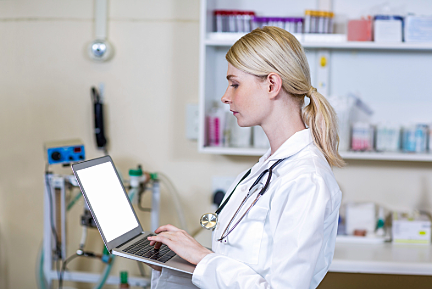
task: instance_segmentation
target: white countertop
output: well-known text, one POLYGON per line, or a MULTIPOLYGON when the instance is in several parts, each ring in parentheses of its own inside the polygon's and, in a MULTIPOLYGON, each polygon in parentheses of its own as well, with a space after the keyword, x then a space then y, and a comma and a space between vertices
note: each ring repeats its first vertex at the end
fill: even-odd
MULTIPOLYGON (((387 243, 375 244, 338 243, 336 245, 334 258, 329 270, 331 272, 356 273, 387 274, 412 275, 428 275, 432 276, 432 246, 428 245, 398 244, 387 243)), ((197 240, 205 246, 211 248, 211 231, 203 230, 196 236, 197 240)))
POLYGON ((359 244, 337 243, 335 250, 334 258, 329 270, 331 272, 360 273, 387 274, 416 275, 432 275, 432 262, 431 245, 395 244, 390 243, 376 244, 359 244))

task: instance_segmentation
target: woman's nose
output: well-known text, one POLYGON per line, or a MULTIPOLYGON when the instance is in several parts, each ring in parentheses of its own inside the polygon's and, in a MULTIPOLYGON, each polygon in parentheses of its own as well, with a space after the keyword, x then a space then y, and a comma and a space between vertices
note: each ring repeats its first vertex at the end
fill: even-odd
POLYGON ((226 104, 229 104, 231 101, 231 99, 228 94, 227 92, 227 90, 223 96, 222 95, 221 101, 226 104))

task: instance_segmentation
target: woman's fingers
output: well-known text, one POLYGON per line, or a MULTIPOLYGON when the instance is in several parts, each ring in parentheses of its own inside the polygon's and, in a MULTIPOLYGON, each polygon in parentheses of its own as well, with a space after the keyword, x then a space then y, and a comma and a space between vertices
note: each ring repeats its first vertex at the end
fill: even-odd
POLYGON ((163 232, 155 236, 152 236, 148 237, 148 241, 149 240, 152 242, 149 244, 153 245, 151 244, 153 243, 156 249, 160 248, 160 245, 161 247, 162 243, 168 245, 168 244, 171 240, 169 236, 168 238, 168 233, 163 232), (157 245, 158 247, 156 247, 157 245))
POLYGON ((169 224, 161 226, 155 230, 155 233, 158 234, 162 232, 171 231, 179 231, 181 230, 176 227, 172 225, 169 224))

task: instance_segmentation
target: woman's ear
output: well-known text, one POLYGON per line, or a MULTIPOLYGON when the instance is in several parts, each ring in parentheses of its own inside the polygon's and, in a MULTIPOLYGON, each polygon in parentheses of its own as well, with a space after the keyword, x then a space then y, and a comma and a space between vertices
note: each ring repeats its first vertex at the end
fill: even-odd
POLYGON ((272 99, 273 99, 278 95, 282 88, 282 80, 280 76, 278 74, 274 73, 270 73, 267 77, 267 82, 268 92, 271 100, 272 99))

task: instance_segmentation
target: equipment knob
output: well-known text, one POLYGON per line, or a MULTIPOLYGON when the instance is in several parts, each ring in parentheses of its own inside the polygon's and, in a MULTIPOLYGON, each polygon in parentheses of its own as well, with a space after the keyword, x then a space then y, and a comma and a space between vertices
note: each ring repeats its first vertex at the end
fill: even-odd
POLYGON ((60 161, 61 159, 61 153, 59 152, 54 152, 51 154, 51 158, 55 161, 60 161))

